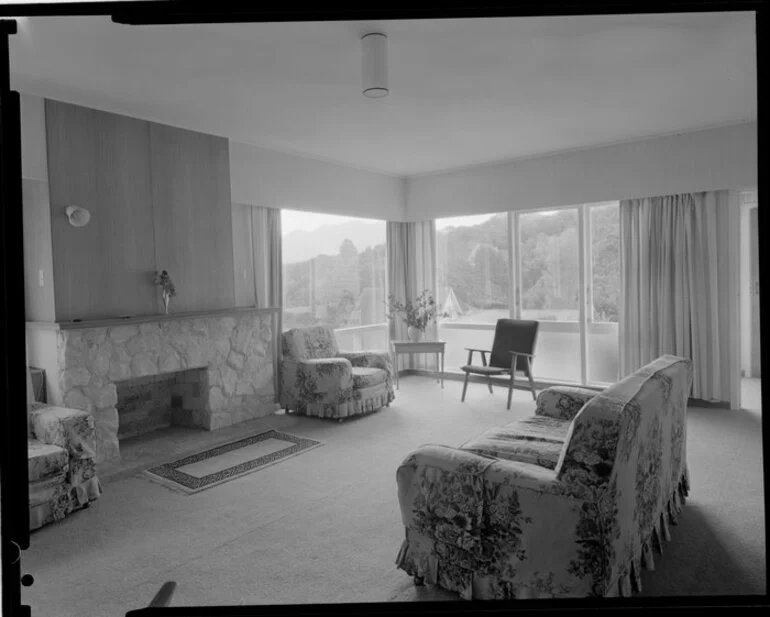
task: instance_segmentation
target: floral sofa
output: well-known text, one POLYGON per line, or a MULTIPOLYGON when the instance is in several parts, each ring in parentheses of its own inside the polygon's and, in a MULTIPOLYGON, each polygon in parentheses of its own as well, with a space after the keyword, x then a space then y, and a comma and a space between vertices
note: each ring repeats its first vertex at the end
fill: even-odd
POLYGON ((28 466, 30 530, 34 530, 52 522, 61 520, 75 510, 85 506, 100 496, 102 490, 95 468, 95 435, 94 420, 91 415, 83 411, 53 406, 42 403, 29 404, 28 436, 28 466))
POLYGON ((281 363, 280 403, 283 408, 298 414, 339 419, 378 410, 390 404, 394 398, 392 362, 389 353, 372 351, 344 352, 339 350, 333 330, 324 326, 297 328, 286 331, 282 336, 282 349, 283 357, 281 363))
POLYGON ((398 496, 406 534, 396 565, 415 577, 415 583, 428 582, 459 593, 463 598, 496 599, 628 595, 641 589, 640 574, 642 567, 653 569, 652 547, 661 552, 663 538, 669 539, 669 523, 675 524, 689 488, 686 461, 686 406, 692 380, 691 360, 673 356, 663 356, 600 393, 576 388, 549 388, 539 394, 535 416, 485 433, 458 448, 427 444, 408 455, 397 471, 398 496))

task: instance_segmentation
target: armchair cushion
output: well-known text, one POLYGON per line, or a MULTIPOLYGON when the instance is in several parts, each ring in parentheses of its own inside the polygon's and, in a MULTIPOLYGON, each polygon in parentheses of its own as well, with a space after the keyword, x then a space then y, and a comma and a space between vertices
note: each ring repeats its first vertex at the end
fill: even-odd
POLYGON ((532 416, 506 426, 491 429, 463 444, 461 449, 497 458, 534 464, 553 470, 558 462, 571 422, 545 416, 532 416))
POLYGON ((387 378, 387 372, 378 368, 373 368, 353 367, 352 371, 353 387, 357 389, 362 389, 382 384, 384 384, 387 378))

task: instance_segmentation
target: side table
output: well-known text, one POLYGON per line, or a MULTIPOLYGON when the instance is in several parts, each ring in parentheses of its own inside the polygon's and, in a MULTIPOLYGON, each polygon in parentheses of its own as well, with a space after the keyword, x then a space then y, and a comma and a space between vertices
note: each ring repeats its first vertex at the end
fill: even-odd
POLYGON ((436 362, 436 372, 437 382, 440 382, 443 390, 444 357, 445 353, 445 341, 421 341, 417 342, 409 341, 392 341, 393 362, 396 378, 396 387, 399 388, 399 373, 398 356, 402 354, 424 353, 429 354, 435 354, 436 362))

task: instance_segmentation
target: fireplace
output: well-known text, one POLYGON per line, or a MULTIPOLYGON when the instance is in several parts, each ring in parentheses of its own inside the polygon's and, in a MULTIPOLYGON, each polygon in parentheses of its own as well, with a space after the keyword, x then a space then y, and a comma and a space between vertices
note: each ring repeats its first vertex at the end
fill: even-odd
POLYGON ((152 316, 89 322, 27 323, 31 363, 46 369, 49 403, 88 411, 93 415, 96 428, 97 462, 119 458, 119 440, 157 428, 176 424, 213 430, 273 413, 278 407, 275 401, 275 337, 273 328, 275 309, 233 309, 206 313, 152 316))
POLYGON ((171 426, 192 426, 192 412, 203 408, 202 394, 206 387, 207 372, 204 367, 163 374, 136 378, 116 382, 118 425, 117 437, 119 441, 171 426))

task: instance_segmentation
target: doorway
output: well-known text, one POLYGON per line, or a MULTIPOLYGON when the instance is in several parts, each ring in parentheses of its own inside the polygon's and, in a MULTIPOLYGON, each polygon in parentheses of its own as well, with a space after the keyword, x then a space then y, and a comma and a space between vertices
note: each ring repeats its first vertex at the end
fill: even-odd
POLYGON ((742 379, 741 406, 745 409, 761 411, 761 363, 760 340, 760 302, 758 228, 758 191, 742 191, 740 195, 741 219, 741 299, 741 371, 742 379))

